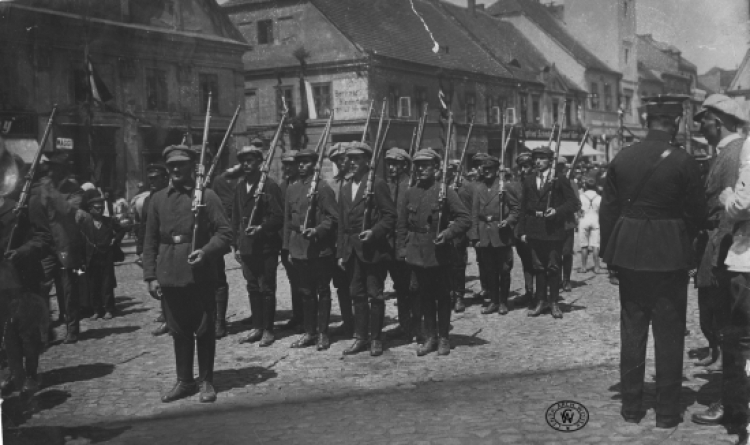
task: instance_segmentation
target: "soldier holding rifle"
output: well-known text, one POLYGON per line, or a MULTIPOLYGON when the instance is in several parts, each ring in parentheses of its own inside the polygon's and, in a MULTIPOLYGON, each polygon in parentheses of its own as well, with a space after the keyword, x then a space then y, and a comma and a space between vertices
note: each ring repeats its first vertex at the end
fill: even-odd
MULTIPOLYGON (((515 245, 516 251, 521 261, 523 270, 525 286, 525 293, 521 299, 532 309, 534 294, 534 271, 531 252, 528 243, 522 241, 519 232, 520 227, 517 223, 514 230, 516 240, 515 245)), ((532 155, 529 153, 522 153, 516 157, 516 163, 518 171, 518 180, 508 184, 509 188, 514 188, 519 198, 519 206, 522 198, 522 190, 523 184, 527 176, 534 176, 532 155)))
POLYGON ((149 293, 156 299, 163 299, 167 325, 172 332, 178 381, 171 391, 163 395, 162 401, 168 403, 194 394, 200 389, 200 402, 214 402, 217 396, 212 384, 216 343, 215 334, 215 317, 216 259, 228 252, 232 241, 232 231, 217 195, 209 189, 204 191, 200 211, 197 216, 193 210, 196 154, 186 146, 171 146, 164 150, 164 158, 170 172, 171 185, 153 195, 145 234, 143 255, 144 279, 148 284, 149 293), (194 352, 197 348, 199 380, 197 385, 193 373, 194 352), (197 249, 191 249, 194 242, 197 249))
MULTIPOLYGON (((303 307, 302 297, 299 288, 299 274, 297 270, 290 260, 288 248, 282 245, 281 256, 281 261, 285 269, 290 288, 292 309, 292 317, 282 326, 284 329, 293 330, 298 333, 302 333, 303 313, 303 307)), ((299 180, 298 168, 298 164, 293 153, 287 152, 281 156, 283 180, 280 185, 282 199, 283 199, 282 209, 286 207, 287 193, 288 188, 299 180)), ((283 239, 283 227, 279 232, 279 236, 283 239)))

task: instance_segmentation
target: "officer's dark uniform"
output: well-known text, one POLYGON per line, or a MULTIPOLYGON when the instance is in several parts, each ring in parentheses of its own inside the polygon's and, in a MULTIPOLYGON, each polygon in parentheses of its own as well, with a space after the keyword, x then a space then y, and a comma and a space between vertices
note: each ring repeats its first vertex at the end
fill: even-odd
MULTIPOLYGON (((447 188, 447 203, 444 209, 440 209, 440 198, 441 183, 431 178, 426 181, 418 181, 416 185, 410 188, 400 206, 397 230, 397 250, 399 258, 403 258, 413 269, 416 275, 423 310, 426 341, 417 351, 420 356, 436 350, 443 356, 450 353, 449 335, 451 311, 450 286, 450 268, 457 260, 457 252, 451 240, 466 233, 471 225, 471 219, 469 213, 454 190, 447 188), (434 242, 438 232, 439 213, 442 211, 446 212, 443 219, 450 222, 445 230, 445 242, 437 247, 434 242)), ((421 161, 440 163, 440 157, 434 150, 427 148, 415 153, 414 163, 421 161)))
MULTIPOLYGON (((671 134, 658 129, 650 129, 644 141, 633 145, 619 153, 609 166, 600 208, 601 250, 604 262, 618 269, 621 307, 621 369, 622 414, 626 420, 638 422, 643 414, 642 401, 649 325, 653 324, 656 359, 656 412, 657 426, 672 427, 681 420, 680 393, 682 378, 688 278, 687 271, 695 266, 692 244, 696 228, 702 225, 707 211, 697 164, 685 150, 670 145, 671 134), (669 150, 673 151, 660 162, 636 197, 637 189, 648 171, 669 150)), ((682 114, 682 102, 647 104, 648 117, 666 116, 672 119, 682 114)))
MULTIPOLYGON (((560 272, 563 243, 566 237, 565 220, 576 210, 578 201, 568 180, 563 176, 557 176, 551 181, 543 182, 543 188, 539 189, 538 180, 539 175, 524 178, 518 232, 520 236, 526 236, 531 252, 536 282, 536 306, 528 315, 539 316, 549 304, 554 318, 562 318, 562 313, 557 303, 560 289, 560 272), (545 217, 549 199, 549 209, 555 209, 555 214, 551 217, 545 217)), ((552 157, 554 152, 547 147, 541 147, 534 150, 532 155, 552 157)), ((540 174, 545 180, 548 170, 540 174)), ((551 159, 549 169, 555 169, 551 159)))
MULTIPOLYGON (((259 206, 255 213, 253 222, 249 220, 257 204, 255 196, 262 173, 258 170, 249 175, 245 175, 238 183, 235 190, 231 224, 235 238, 235 251, 239 252, 251 309, 253 327, 248 336, 241 340, 242 343, 260 341, 260 346, 269 346, 276 340, 273 333, 276 307, 277 272, 279 255, 282 245, 282 239, 279 235, 279 229, 283 227, 283 200, 280 187, 271 177, 267 178, 259 206), (249 224, 261 227, 253 236, 248 236, 246 230, 249 224)), ((241 163, 245 156, 255 156, 263 159, 263 149, 252 146, 247 146, 240 149, 237 156, 241 163)))
MULTIPOLYGON (((284 326, 285 328, 294 329, 299 331, 302 327, 303 317, 303 305, 302 296, 299 287, 299 275, 297 270, 289 258, 289 252, 287 248, 282 247, 281 254, 281 261, 285 269, 290 288, 292 309, 292 316, 284 326)), ((295 167, 293 176, 284 178, 280 184, 281 194, 283 199, 282 210, 286 205, 286 201, 287 191, 290 185, 294 184, 299 179, 297 175, 295 167)), ((293 153, 285 153, 281 158, 282 163, 287 165, 296 163, 293 153)), ((279 233, 283 241, 283 223, 282 228, 279 233)))
MULTIPOLYGON (((168 326, 173 336, 178 382, 171 392, 162 397, 162 401, 169 402, 194 393, 193 357, 197 345, 199 376, 202 401, 215 401, 215 393, 212 386, 216 342, 214 325, 216 308, 215 291, 217 280, 216 259, 229 251, 233 239, 232 230, 217 195, 208 188, 204 193, 205 204, 200 220, 196 222, 192 209, 194 191, 192 187, 172 184, 153 195, 145 236, 143 256, 144 280, 148 282, 157 280, 161 288, 168 326), (204 261, 193 266, 188 264, 194 227, 197 222, 200 228, 196 244, 204 253, 204 261)), ((164 155, 166 162, 195 160, 195 153, 185 146, 173 146, 166 149, 164 155)))
MULTIPOLYGON (((523 297, 529 306, 533 305, 534 287, 534 272, 531 251, 528 243, 521 241, 519 232, 520 226, 517 224, 514 229, 514 234, 516 239, 515 246, 516 252, 520 258, 524 275, 525 289, 525 294, 523 297)), ((522 199, 522 195, 523 183, 527 175, 522 172, 522 166, 532 164, 532 159, 530 153, 523 153, 516 158, 516 163, 519 170, 518 180, 508 184, 509 188, 515 188, 520 203, 522 199)), ((535 172, 531 170, 528 176, 534 176, 535 172)))
MULTIPOLYGON (((300 289, 303 300, 305 334, 290 346, 297 348, 311 346, 317 342, 317 350, 329 349, 328 329, 331 309, 331 290, 330 285, 333 272, 337 267, 335 258, 338 217, 338 209, 334 192, 325 181, 319 180, 317 186, 317 199, 311 204, 309 197, 313 176, 309 175, 289 187, 284 213, 284 247, 289 250, 290 258, 299 271, 300 289), (314 205, 313 218, 307 222, 307 228, 315 229, 315 235, 311 238, 306 238, 302 233, 305 228, 305 221, 309 206, 314 205)), ((305 159, 317 160, 318 156, 312 149, 299 150, 295 156, 298 161, 305 159)))
MULTIPOLYGON (((339 224, 337 246, 337 255, 344 263, 350 283, 350 292, 353 302, 355 329, 355 343, 343 353, 350 354, 361 352, 366 349, 368 340, 368 329, 372 355, 382 355, 382 346, 381 333, 385 316, 384 281, 387 273, 386 264, 392 259, 388 236, 395 226, 396 220, 396 210, 387 185, 384 180, 375 176, 372 187, 372 198, 371 227, 364 229, 372 231, 373 238, 365 244, 359 237, 363 230, 364 215, 367 201, 366 191, 369 171, 361 177, 356 195, 352 193, 354 177, 342 187, 339 196, 339 224)), ((359 154, 372 155, 372 151, 366 143, 354 142, 349 145, 346 155, 359 154)))
MULTIPOLYGON (((502 178, 496 177, 489 187, 485 181, 478 184, 472 205, 472 226, 476 228, 474 233, 478 236, 474 240, 476 249, 481 252, 484 259, 485 275, 489 284, 487 289, 490 299, 490 305, 482 313, 486 314, 498 312, 502 315, 508 314, 508 300, 510 292, 514 237, 513 232, 518 220, 519 205, 518 192, 516 188, 502 184, 503 193, 500 195, 502 178), (500 221, 505 221, 506 225, 500 229, 500 221)), ((499 166, 499 159, 492 157, 488 157, 483 162, 484 166, 496 168, 499 166)))

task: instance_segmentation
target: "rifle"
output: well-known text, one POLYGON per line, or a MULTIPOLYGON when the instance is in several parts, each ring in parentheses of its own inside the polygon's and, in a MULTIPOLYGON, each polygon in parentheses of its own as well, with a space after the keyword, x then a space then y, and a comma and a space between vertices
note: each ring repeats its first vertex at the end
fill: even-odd
POLYGON ((465 158, 468 148, 473 129, 475 118, 473 115, 467 134, 464 146, 459 159, 459 163, 453 185, 454 191, 461 187, 463 180, 462 174, 465 158))
MULTIPOLYGON (((373 146, 373 153, 371 158, 365 192, 365 209, 363 217, 362 232, 368 230, 371 225, 372 211, 372 206, 374 198, 373 186, 379 155, 381 132, 387 104, 385 99, 383 102, 375 143, 373 146)), ((388 125, 390 125, 390 121, 389 119, 388 125)))
POLYGON ((31 186, 39 164, 41 160, 42 152, 49 137, 51 128, 57 111, 57 105, 54 105, 44 133, 39 148, 25 177, 25 181, 18 201, 13 211, 16 216, 16 220, 11 230, 6 248, 6 253, 11 251, 17 229, 21 219, 20 217, 22 213, 28 211, 28 207, 29 203, 31 186))
MULTIPOLYGON (((562 125, 559 125, 556 147, 553 159, 551 161, 550 169, 545 186, 551 182, 556 181, 556 173, 557 159, 558 159, 561 146, 562 129, 562 125)), ((551 205, 552 190, 549 190, 548 192, 546 208, 548 210, 551 205)), ((564 122, 566 117, 566 106, 567 100, 565 100, 563 105, 562 120, 560 121, 564 122)))
MULTIPOLYGON (((422 143, 425 127, 426 126, 427 112, 428 105, 425 102, 423 109, 423 113, 418 122, 413 152, 410 152, 410 156, 413 158, 414 154, 419 151, 422 143)), ((412 168, 410 180, 410 187, 415 185, 416 181, 416 171, 412 164, 412 168)))
POLYGON ((447 178, 448 168, 448 154, 450 153, 450 149, 452 136, 453 118, 453 114, 449 110, 449 118, 446 138, 445 159, 443 160, 442 171, 442 181, 438 199, 439 212, 438 214, 437 235, 441 234, 441 229, 444 224, 445 216, 446 213, 445 208, 447 206, 448 184, 447 178))
POLYGON ((214 158, 206 176, 205 180, 204 187, 208 187, 211 181, 213 173, 218 164, 220 158, 236 123, 241 107, 238 105, 236 110, 234 114, 220 146, 214 158))
POLYGON ((369 128, 369 124, 371 119, 374 105, 374 100, 372 100, 370 104, 370 105, 367 117, 363 131, 361 142, 364 143, 366 142, 366 139, 369 128))
POLYGON ((568 177, 569 181, 572 177, 575 167, 579 161, 584 147, 589 135, 589 130, 587 129, 579 146, 578 151, 572 163, 567 177, 568 177))
POLYGON ((308 207, 302 229, 303 232, 309 228, 314 218, 314 214, 317 202, 318 192, 318 188, 322 166, 325 156, 324 157, 326 143, 329 137, 332 122, 335 113, 331 111, 327 124, 315 150, 318 155, 318 161, 315 168, 308 197, 308 207))
POLYGON ((512 125, 506 139, 505 134, 505 126, 503 123, 503 132, 501 149, 499 185, 499 220, 504 221, 503 201, 505 190, 504 175, 504 163, 506 150, 513 132, 514 128, 512 125))
POLYGON ((211 112, 212 92, 209 92, 206 113, 201 151, 199 163, 197 167, 193 204, 192 210, 194 214, 193 233, 191 244, 191 252, 197 251, 197 239, 200 233, 200 216, 202 212, 202 208, 205 207, 204 199, 205 183, 205 158, 208 142, 208 136, 211 117, 211 112))
POLYGON ((254 206, 248 219, 248 224, 245 230, 246 234, 250 232, 256 217, 258 209, 260 206, 260 197, 265 194, 265 187, 268 177, 270 169, 270 165, 272 161, 281 136, 288 116, 288 109, 285 101, 282 97, 283 107, 283 112, 277 129, 271 143, 267 157, 261 167, 261 176, 255 190, 254 197, 254 206))

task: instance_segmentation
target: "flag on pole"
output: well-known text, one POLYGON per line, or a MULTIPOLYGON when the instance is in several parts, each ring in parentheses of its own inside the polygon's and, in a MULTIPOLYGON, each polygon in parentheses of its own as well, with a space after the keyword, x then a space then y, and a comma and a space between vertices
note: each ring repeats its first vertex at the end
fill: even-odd
POLYGON ((304 81, 305 85, 305 92, 307 101, 308 113, 308 119, 318 119, 318 117, 313 95, 311 83, 307 81, 304 81))
POLYGON ((90 58, 87 55, 87 83, 91 91, 91 96, 95 101, 104 103, 113 99, 112 95, 104 83, 95 70, 90 58))

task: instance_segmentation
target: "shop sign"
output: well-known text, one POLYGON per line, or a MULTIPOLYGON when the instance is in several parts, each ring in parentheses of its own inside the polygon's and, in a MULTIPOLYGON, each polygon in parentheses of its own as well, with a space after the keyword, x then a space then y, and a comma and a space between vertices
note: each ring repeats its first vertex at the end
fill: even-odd
POLYGON ((58 150, 72 150, 74 146, 73 139, 69 138, 65 138, 59 137, 57 138, 56 139, 55 148, 58 150))

